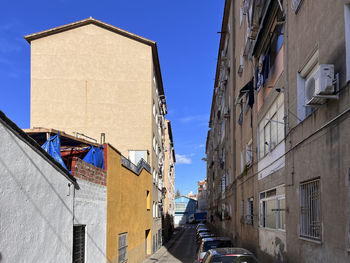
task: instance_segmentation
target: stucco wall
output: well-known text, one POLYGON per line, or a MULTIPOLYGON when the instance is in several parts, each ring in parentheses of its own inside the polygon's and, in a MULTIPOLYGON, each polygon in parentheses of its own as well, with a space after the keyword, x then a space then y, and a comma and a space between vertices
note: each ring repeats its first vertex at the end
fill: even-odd
POLYGON ((72 258, 73 216, 73 185, 69 186, 70 181, 59 172, 40 154, 16 136, 0 123, 0 170, 2 182, 0 188, 0 259, 1 263, 14 262, 71 262, 72 258))
POLYGON ((287 247, 289 262, 349 262, 348 242, 349 220, 349 185, 350 149, 349 140, 350 123, 348 114, 334 122, 326 128, 316 132, 320 127, 342 112, 350 107, 350 99, 349 86, 346 85, 344 5, 350 1, 323 1, 303 1, 297 14, 288 8, 289 29, 287 33, 289 39, 287 52, 289 64, 288 78, 290 111, 296 114, 298 110, 298 81, 297 74, 303 67, 315 50, 319 53, 318 60, 319 64, 334 64, 334 71, 340 75, 340 81, 339 85, 342 90, 339 94, 339 100, 330 100, 322 106, 314 109, 313 113, 301 122, 289 114, 289 120, 290 128, 294 130, 287 139, 286 150, 293 148, 297 143, 302 142, 298 147, 290 151, 286 158, 286 172, 287 180, 286 197, 288 213, 286 215, 287 247), (320 217, 322 231, 321 240, 315 241, 300 238, 300 183, 318 177, 320 178, 320 217), (317 132, 303 143, 302 140, 313 133, 317 132))
MULTIPOLYGON (((152 175, 143 169, 139 176, 122 166, 121 161, 121 155, 108 145, 107 154, 107 201, 107 257, 113 262, 118 262, 118 234, 128 232, 127 240, 128 250, 128 262, 142 262, 145 258, 145 231, 152 228, 152 208, 147 211, 146 202, 146 191, 152 192, 152 175)), ((150 254, 151 242, 151 238, 147 242, 148 251, 150 254)), ((150 231, 150 236, 153 234, 150 231)))
POLYGON ((31 127, 50 127, 70 133, 79 132, 100 140, 100 134, 105 133, 106 141, 116 146, 124 155, 128 157, 128 150, 140 150, 151 149, 152 142, 151 129, 152 105, 151 93, 153 72, 152 63, 152 51, 150 46, 120 35, 92 24, 84 26, 31 41, 31 127))
POLYGON ((273 257, 276 263, 277 262, 284 262, 285 258, 286 250, 286 234, 284 231, 265 229, 267 228, 259 228, 259 246, 261 251, 273 257))
POLYGON ((82 224, 86 225, 86 254, 85 263, 106 262, 106 236, 107 214, 107 202, 106 198, 107 192, 106 187, 80 179, 77 179, 80 189, 76 190, 74 202, 74 224, 82 224))

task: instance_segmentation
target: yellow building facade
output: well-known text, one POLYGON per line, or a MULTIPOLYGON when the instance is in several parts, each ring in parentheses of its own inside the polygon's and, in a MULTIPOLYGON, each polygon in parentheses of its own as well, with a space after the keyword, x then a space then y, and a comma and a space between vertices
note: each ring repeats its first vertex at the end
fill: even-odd
POLYGON ((107 166, 107 257, 111 263, 119 262, 126 260, 130 263, 135 263, 142 262, 146 257, 152 253, 151 247, 152 225, 152 208, 151 204, 152 184, 152 177, 149 166, 140 167, 134 166, 116 149, 109 144, 105 144, 107 153, 107 160, 105 165, 107 166))

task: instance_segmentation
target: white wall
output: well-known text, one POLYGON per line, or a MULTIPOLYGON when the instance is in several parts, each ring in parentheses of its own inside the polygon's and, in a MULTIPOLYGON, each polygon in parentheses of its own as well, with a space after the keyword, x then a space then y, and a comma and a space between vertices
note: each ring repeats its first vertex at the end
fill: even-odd
POLYGON ((80 189, 76 191, 74 204, 75 224, 82 224, 86 225, 86 255, 85 262, 87 263, 106 262, 106 224, 107 216, 106 187, 104 186, 77 179, 80 189))
POLYGON ((260 160, 259 159, 258 166, 258 180, 260 180, 280 169, 284 167, 285 165, 285 155, 284 157, 285 151, 285 143, 283 140, 279 145, 260 160))
POLYGON ((38 152, 11 132, 0 121, 0 176, 1 180, 0 189, 0 263, 15 262, 72 262, 73 200, 73 185, 67 186, 70 181, 59 172, 38 152))

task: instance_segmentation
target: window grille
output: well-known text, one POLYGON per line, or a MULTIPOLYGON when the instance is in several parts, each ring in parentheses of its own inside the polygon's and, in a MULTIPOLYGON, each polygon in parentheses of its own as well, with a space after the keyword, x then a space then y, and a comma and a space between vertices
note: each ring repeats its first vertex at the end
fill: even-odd
POLYGON ((73 263, 84 263, 85 261, 85 225, 74 225, 73 228, 73 263))
POLYGON ((126 262, 127 260, 127 233, 122 233, 124 234, 119 234, 118 239, 118 262, 126 262))
POLYGON ((249 198, 247 201, 247 214, 246 219, 247 224, 253 225, 253 200, 254 200, 253 198, 249 198))
POLYGON ((300 185, 300 236, 312 239, 319 240, 321 239, 321 232, 320 209, 320 178, 312 181, 307 182, 300 185))

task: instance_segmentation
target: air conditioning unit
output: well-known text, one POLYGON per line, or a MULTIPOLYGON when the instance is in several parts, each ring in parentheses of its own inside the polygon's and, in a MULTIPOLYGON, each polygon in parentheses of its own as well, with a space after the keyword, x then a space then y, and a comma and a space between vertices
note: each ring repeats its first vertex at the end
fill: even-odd
POLYGON ((324 104, 327 98, 334 93, 335 89, 334 83, 334 65, 330 64, 321 64, 313 74, 306 80, 305 85, 305 98, 306 106, 319 105, 324 104))

